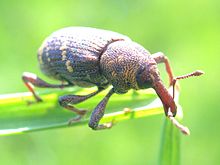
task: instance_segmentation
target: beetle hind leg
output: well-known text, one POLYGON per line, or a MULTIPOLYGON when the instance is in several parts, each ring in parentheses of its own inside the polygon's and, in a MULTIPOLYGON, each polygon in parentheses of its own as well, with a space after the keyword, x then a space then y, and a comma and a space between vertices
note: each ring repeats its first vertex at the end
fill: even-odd
POLYGON ((59 103, 62 107, 66 108, 66 109, 76 113, 78 116, 74 118, 70 119, 68 123, 69 125, 75 122, 80 120, 87 112, 87 110, 80 110, 74 107, 72 104, 77 104, 82 102, 94 96, 99 93, 103 90, 104 90, 104 88, 100 88, 102 87, 98 88, 98 90, 90 94, 84 96, 76 95, 67 95, 59 97, 59 103))
POLYGON ((66 87, 73 86, 72 84, 50 84, 41 79, 36 75, 32 73, 26 72, 24 72, 22 76, 22 79, 24 83, 27 87, 29 90, 33 95, 36 101, 37 102, 41 102, 42 100, 36 93, 34 90, 34 86, 42 88, 62 88, 66 87))

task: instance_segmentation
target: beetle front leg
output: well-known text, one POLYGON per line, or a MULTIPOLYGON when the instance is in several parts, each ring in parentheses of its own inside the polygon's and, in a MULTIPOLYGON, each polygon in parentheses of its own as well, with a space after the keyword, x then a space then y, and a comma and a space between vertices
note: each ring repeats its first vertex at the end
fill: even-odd
POLYGON ((113 123, 109 123, 101 124, 99 126, 99 122, 104 115, 105 109, 108 101, 112 94, 114 94, 114 89, 112 88, 104 98, 96 107, 92 113, 89 124, 89 128, 90 127, 94 130, 98 130, 102 129, 111 128, 112 124, 113 123))
POLYGON ((43 100, 38 96, 34 90, 34 86, 42 88, 62 88, 66 87, 73 86, 72 84, 60 84, 56 85, 54 84, 50 84, 41 79, 36 75, 32 73, 26 72, 24 72, 22 76, 22 79, 25 84, 29 90, 33 95, 37 102, 39 102, 43 100))
POLYGON ((166 70, 168 74, 169 78, 169 85, 171 86, 173 83, 173 74, 169 61, 167 56, 165 56, 162 52, 158 52, 153 54, 152 55, 152 56, 156 62, 157 63, 165 63, 166 70))
POLYGON ((59 97, 59 104, 63 107, 71 111, 75 112, 78 116, 75 118, 70 119, 69 121, 69 125, 77 121, 78 121, 86 114, 87 110, 80 110, 76 108, 72 105, 70 104, 77 104, 86 100, 94 96, 99 93, 103 90, 105 89, 100 87, 99 86, 98 90, 90 94, 84 96, 76 95, 67 95, 59 97))

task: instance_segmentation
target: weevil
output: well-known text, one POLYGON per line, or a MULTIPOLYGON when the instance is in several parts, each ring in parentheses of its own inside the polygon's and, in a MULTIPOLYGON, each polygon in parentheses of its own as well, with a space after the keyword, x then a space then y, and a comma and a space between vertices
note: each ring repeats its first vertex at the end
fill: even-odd
POLYGON ((95 130, 97 130, 111 127, 112 124, 99 124, 100 119, 103 117, 106 105, 109 99, 114 93, 121 94, 125 94, 129 89, 137 90, 151 88, 155 90, 163 105, 165 114, 182 132, 186 134, 189 133, 187 128, 178 123, 174 118, 177 111, 177 107, 174 100, 174 86, 177 80, 193 76, 199 76, 204 72, 198 71, 182 76, 174 78, 168 59, 164 54, 160 52, 152 54, 141 45, 133 41, 128 37, 119 33, 110 31, 87 27, 67 27, 54 32, 44 40, 38 51, 38 59, 41 71, 48 76, 65 83, 57 84, 51 84, 46 82, 32 73, 24 72, 22 78, 25 84, 32 93, 37 102, 43 101, 35 92, 33 86, 45 88, 63 88, 72 86, 89 87, 96 86, 98 90, 85 96, 75 95, 67 95, 59 97, 59 104, 63 107, 74 112, 78 115, 76 118, 70 119, 69 123, 71 123, 79 120, 86 114, 87 110, 79 110, 73 105, 82 102, 96 95, 111 85, 112 87, 107 94, 96 107, 93 111, 88 126, 95 130), (164 63, 169 79, 169 85, 173 87, 173 97, 168 91, 161 79, 157 64, 164 63))

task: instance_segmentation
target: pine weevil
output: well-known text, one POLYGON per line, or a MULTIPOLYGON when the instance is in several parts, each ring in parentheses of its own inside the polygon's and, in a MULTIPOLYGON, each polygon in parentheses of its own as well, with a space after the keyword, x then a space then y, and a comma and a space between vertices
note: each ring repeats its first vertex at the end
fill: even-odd
POLYGON ((85 27, 70 27, 56 31, 46 38, 38 51, 38 59, 42 73, 48 76, 66 83, 58 85, 47 83, 34 74, 25 72, 22 77, 25 84, 32 93, 38 103, 43 100, 37 95, 33 89, 33 85, 37 87, 50 88, 61 88, 73 86, 87 87, 96 86, 98 88, 96 92, 83 96, 75 95, 67 95, 59 97, 59 102, 61 106, 78 114, 78 117, 70 120, 69 123, 79 120, 88 111, 76 109, 73 105, 84 101, 94 96, 105 89, 110 85, 112 85, 111 89, 108 93, 93 111, 90 120, 89 125, 92 129, 97 130, 111 127, 111 124, 99 124, 100 119, 103 117, 106 105, 109 99, 114 93, 123 94, 132 89, 136 90, 150 88, 154 89, 162 102, 166 116, 185 134, 189 134, 188 128, 181 125, 174 118, 177 111, 177 107, 174 101, 174 87, 177 80, 193 76, 198 76, 204 73, 201 71, 196 71, 186 75, 177 77, 174 78, 168 59, 163 53, 159 52, 151 55, 146 49, 126 36, 115 32, 93 28, 85 27), (173 96, 171 96, 161 80, 157 64, 160 63, 164 63, 169 77, 169 85, 173 87, 173 96))

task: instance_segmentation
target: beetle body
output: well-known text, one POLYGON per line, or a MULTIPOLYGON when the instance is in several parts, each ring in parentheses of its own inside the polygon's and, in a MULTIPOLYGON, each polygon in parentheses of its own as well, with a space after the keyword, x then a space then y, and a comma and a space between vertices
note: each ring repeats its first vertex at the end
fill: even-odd
POLYGON ((115 40, 130 40, 127 37, 113 32, 91 28, 81 27, 72 27, 70 28, 65 28, 57 31, 50 35, 43 43, 38 52, 38 58, 40 65, 41 70, 47 75, 56 79, 63 80, 75 85, 83 87, 98 86, 104 86, 108 85, 108 81, 102 73, 100 66, 100 60, 101 56, 108 45, 115 40))
MULTIPOLYGON (((60 96, 59 101, 60 105, 68 109, 77 113, 79 117, 70 120, 70 123, 77 121, 86 113, 86 110, 79 110, 72 105, 81 102, 97 94, 101 91, 107 88, 107 86, 112 85, 113 87, 99 104, 95 108, 90 119, 89 126, 94 129, 101 129, 111 127, 105 124, 99 125, 99 122, 103 115, 107 103, 112 94, 116 93, 121 94, 125 93, 130 89, 138 90, 152 87, 156 92, 160 98, 163 104, 165 113, 168 117, 169 110, 172 118, 176 113, 176 105, 174 101, 174 94, 171 96, 160 78, 160 75, 157 66, 158 63, 165 63, 166 69, 171 85, 175 84, 172 71, 167 58, 164 54, 160 52, 151 55, 146 49, 126 36, 115 32, 87 27, 69 27, 56 31, 46 38, 38 51, 38 59, 42 72, 48 76, 68 83, 66 84, 56 85, 47 83, 33 74, 28 73, 24 73, 22 77, 25 84, 33 94, 37 101, 42 101, 40 97, 34 92, 32 85, 39 87, 56 88, 61 88, 75 85, 85 87, 97 86, 98 90, 95 92, 84 96, 72 95, 60 96)), ((196 74, 188 75, 186 77, 202 74, 197 72, 196 74)))
POLYGON ((156 63, 149 55, 151 54, 140 45, 132 41, 128 37, 121 34, 109 31, 92 28, 80 27, 73 27, 69 28, 65 28, 51 34, 43 43, 38 52, 38 58, 41 70, 48 76, 83 87, 88 87, 92 86, 105 87, 111 84, 114 88, 116 93, 126 93, 130 88, 139 89, 136 79, 136 73, 142 69, 148 62, 156 64, 156 63))

